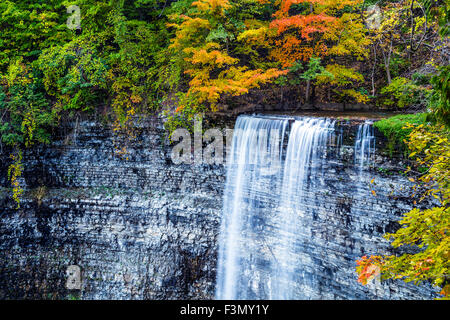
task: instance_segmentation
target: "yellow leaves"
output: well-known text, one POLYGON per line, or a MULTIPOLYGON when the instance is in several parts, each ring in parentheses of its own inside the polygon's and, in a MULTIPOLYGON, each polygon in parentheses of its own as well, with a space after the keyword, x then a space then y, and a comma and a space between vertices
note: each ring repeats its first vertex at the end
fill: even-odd
POLYGON ((36 128, 36 124, 34 116, 34 115, 31 111, 26 113, 22 121, 21 128, 21 130, 24 135, 25 141, 25 145, 27 148, 31 146, 33 138, 33 132, 34 132, 36 128))
POLYGON ((30 83, 33 81, 27 76, 28 72, 28 67, 22 62, 22 58, 18 58, 8 66, 7 72, 5 76, 0 75, 0 83, 2 82, 6 82, 5 84, 9 87, 13 86, 13 84, 18 84, 25 85, 30 83))
POLYGON ((133 103, 137 104, 141 102, 142 102, 142 97, 138 95, 133 95, 135 94, 131 95, 130 99, 133 103))
POLYGON ((428 167, 427 171, 419 178, 420 182, 426 186, 428 190, 425 195, 430 195, 442 202, 443 205, 449 201, 450 193, 450 144, 448 140, 449 135, 448 130, 441 126, 434 127, 419 125, 410 133, 407 141, 409 149, 411 150, 410 157, 415 157, 417 163, 428 167), (440 198, 437 193, 441 194, 440 198))
MULTIPOLYGON (((325 67, 326 72, 327 71, 334 76, 332 77, 325 75, 319 75, 317 78, 317 84, 325 83, 332 84, 330 85, 344 86, 353 84, 355 82, 363 82, 363 76, 359 73, 353 69, 340 65, 336 64, 332 64, 325 67)), ((340 90, 340 95, 350 97, 360 103, 364 103, 368 102, 369 98, 365 95, 351 88, 352 89, 344 89, 340 90)))
POLYGON ((335 45, 330 48, 328 52, 329 55, 342 56, 354 56, 360 59, 367 57, 368 53, 367 46, 371 43, 371 39, 366 36, 366 30, 359 16, 355 14, 345 13, 332 24, 330 24, 330 31, 325 34, 325 39, 334 41, 335 45))
MULTIPOLYGON (((186 48, 182 51, 190 56, 186 57, 185 60, 193 64, 208 64, 217 67, 221 68, 225 65, 231 65, 237 63, 238 59, 230 57, 228 54, 224 53, 219 50, 215 50, 209 51, 209 49, 219 48, 221 46, 216 43, 207 43, 204 47, 200 48, 186 48)), ((186 70, 186 73, 191 74, 195 73, 194 69, 186 70)))
MULTIPOLYGON (((282 0, 279 5, 280 9, 273 15, 277 18, 270 24, 271 28, 276 30, 278 38, 275 38, 271 56, 278 59, 284 68, 292 66, 297 60, 308 61, 312 56, 321 57, 328 55, 339 56, 353 56, 360 60, 368 55, 367 47, 371 42, 370 38, 366 36, 366 30, 359 14, 353 13, 339 13, 341 9, 347 6, 355 6, 363 0, 282 0), (313 10, 311 11, 305 9, 301 14, 291 15, 289 10, 293 4, 310 3, 313 10)), ((365 102, 363 97, 359 97, 361 102, 365 102)))
POLYGON ((225 10, 230 8, 231 6, 228 0, 199 0, 194 2, 193 1, 192 6, 197 7, 197 9, 206 13, 219 15, 223 16, 225 10))
MULTIPOLYGON (((274 68, 266 70, 260 69, 252 70, 245 66, 238 65, 240 60, 232 55, 226 47, 221 45, 223 38, 209 36, 214 32, 220 29, 221 33, 234 38, 234 34, 221 24, 217 28, 217 23, 231 6, 230 1, 218 0, 198 0, 191 5, 197 9, 188 16, 172 16, 171 20, 182 19, 182 22, 170 24, 177 28, 176 35, 169 48, 182 67, 182 72, 190 76, 189 87, 178 107, 177 112, 190 112, 194 109, 207 105, 210 110, 217 110, 218 101, 222 95, 230 95, 235 96, 245 94, 252 88, 258 87, 261 83, 265 83, 286 72, 274 68)), ((266 39, 274 34, 274 30, 269 28, 268 24, 255 20, 248 20, 244 22, 248 28, 239 35, 237 40, 244 43, 240 52, 255 52, 251 45, 267 45, 266 39)))
MULTIPOLYGON (((408 178, 409 181, 417 183, 415 192, 424 193, 418 189, 426 189, 425 193, 438 199, 442 205, 430 209, 422 210, 415 208, 404 214, 403 218, 398 223, 402 226, 394 233, 385 234, 384 238, 391 241, 392 247, 397 248, 405 246, 416 246, 421 249, 413 254, 391 255, 381 257, 375 256, 369 257, 365 256, 358 260, 356 270, 358 274, 358 281, 364 285, 370 282, 377 274, 382 273, 384 278, 391 279, 401 279, 408 282, 412 281, 416 283, 423 281, 430 281, 434 285, 442 288, 441 295, 448 299, 450 294, 449 286, 445 282, 448 277, 448 272, 450 265, 450 239, 449 235, 450 225, 450 209, 448 205, 448 200, 450 196, 450 146, 447 141, 450 132, 443 127, 428 125, 415 126, 406 141, 409 147, 427 168, 419 178, 408 178)), ((412 198, 414 204, 418 203, 412 198)))
POLYGON ((270 29, 266 26, 264 26, 257 29, 250 29, 246 30, 240 34, 237 38, 238 41, 244 41, 250 43, 256 43, 262 41, 266 41, 271 29, 270 29))
MULTIPOLYGON (((352 80, 360 82, 364 80, 362 75, 352 68, 346 67, 342 65, 335 64, 327 65, 325 69, 332 74, 333 74, 334 78, 330 79, 330 83, 339 85, 350 84, 352 80)), ((328 78, 322 76, 318 78, 320 83, 321 81, 326 82, 328 78)))
MULTIPOLYGON (((194 17, 194 18, 183 15, 181 16, 176 16, 185 20, 181 24, 173 23, 169 24, 169 26, 177 27, 175 38, 171 40, 172 43, 170 44, 169 49, 179 50, 183 48, 187 45, 191 46, 196 44, 203 39, 195 35, 203 30, 209 30, 211 27, 210 22, 206 19, 198 17, 194 17)), ((171 17, 174 19, 177 17, 171 17)))
POLYGON ((226 70, 219 73, 218 77, 213 79, 209 77, 209 73, 200 72, 191 80, 188 95, 194 97, 199 104, 206 102, 210 103, 212 109, 215 107, 221 95, 226 94, 236 96, 248 93, 249 89, 257 87, 261 84, 288 72, 275 69, 270 69, 266 71, 258 70, 249 70, 245 67, 236 67, 232 66, 226 70))
POLYGON ((368 96, 365 95, 353 89, 344 89, 340 91, 342 95, 354 98, 358 103, 367 103, 369 100, 368 96))
POLYGON ((10 159, 14 162, 8 167, 8 177, 11 183, 13 190, 13 198, 17 205, 17 209, 21 208, 20 207, 20 198, 23 193, 23 189, 20 185, 18 178, 22 175, 23 170, 22 157, 22 150, 15 150, 15 152, 10 155, 10 159))

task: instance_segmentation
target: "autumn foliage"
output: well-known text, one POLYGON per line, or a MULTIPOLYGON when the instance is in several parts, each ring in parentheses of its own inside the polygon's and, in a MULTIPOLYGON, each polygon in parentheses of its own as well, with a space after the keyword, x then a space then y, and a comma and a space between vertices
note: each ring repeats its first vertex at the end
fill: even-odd
MULTIPOLYGON (((438 206, 423 210, 415 208, 405 214, 399 222, 401 226, 395 233, 386 234, 385 239, 392 240, 391 245, 397 249, 410 249, 400 254, 365 256, 358 260, 356 270, 359 276, 358 281, 365 285, 379 275, 381 279, 399 279, 417 284, 423 282, 430 282, 440 290, 440 294, 446 299, 450 299, 450 284, 448 279, 450 266, 450 166, 450 150, 449 129, 443 126, 427 127, 423 125, 409 126, 412 130, 408 137, 407 142, 411 152, 410 157, 415 160, 417 165, 427 168, 425 172, 419 175, 417 179, 410 178, 410 181, 415 182, 412 196, 415 204, 427 198, 431 197, 438 201, 438 206)), ((408 171, 414 170, 410 167, 408 171)))
POLYGON ((172 20, 180 20, 168 25, 176 28, 176 35, 168 49, 179 58, 177 62, 184 65, 183 72, 189 76, 189 87, 186 93, 181 95, 180 102, 177 112, 181 112, 188 106, 198 111, 208 109, 215 111, 220 97, 224 95, 236 96, 248 93, 249 89, 257 87, 287 72, 276 68, 262 69, 252 69, 241 64, 239 58, 233 57, 227 47, 228 41, 234 35, 225 29, 225 11, 232 5, 226 0, 204 0, 192 2, 192 6, 198 9, 189 16, 185 15, 179 15, 171 16, 172 20))

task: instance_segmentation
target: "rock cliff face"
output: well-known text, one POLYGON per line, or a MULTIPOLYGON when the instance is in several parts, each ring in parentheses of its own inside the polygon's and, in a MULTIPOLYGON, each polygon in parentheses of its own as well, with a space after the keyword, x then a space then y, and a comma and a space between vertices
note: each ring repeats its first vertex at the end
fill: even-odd
MULTIPOLYGON (((111 130, 96 122, 86 121, 61 129, 59 136, 52 145, 34 148, 24 154, 24 171, 22 184, 27 189, 19 211, 10 199, 6 181, 7 171, 6 151, 1 163, 0 216, 0 299, 24 298, 139 299, 214 299, 218 241, 226 170, 223 165, 174 165, 170 157, 171 148, 167 145, 161 123, 154 118, 141 125, 136 140, 128 146, 127 160, 114 155, 114 137, 111 130), (70 290, 66 288, 68 265, 78 265, 81 270, 81 289, 70 290)), ((390 282, 364 287, 357 283, 354 271, 355 259, 364 254, 388 252, 388 243, 381 237, 384 232, 393 230, 400 215, 411 207, 400 188, 409 183, 381 153, 377 155, 377 165, 381 170, 372 169, 359 174, 353 160, 353 146, 357 123, 348 121, 338 124, 337 130, 342 130, 344 138, 340 151, 341 155, 330 163, 325 175, 323 187, 309 196, 317 214, 304 221, 309 225, 302 255, 302 267, 297 276, 307 278, 309 282, 303 289, 313 298, 342 299, 421 299, 433 297, 434 291, 428 286, 418 287, 397 282, 390 282), (368 184, 374 178, 377 185, 372 186, 378 196, 371 196, 368 184)), ((384 141, 379 138, 378 149, 382 149, 384 141)))

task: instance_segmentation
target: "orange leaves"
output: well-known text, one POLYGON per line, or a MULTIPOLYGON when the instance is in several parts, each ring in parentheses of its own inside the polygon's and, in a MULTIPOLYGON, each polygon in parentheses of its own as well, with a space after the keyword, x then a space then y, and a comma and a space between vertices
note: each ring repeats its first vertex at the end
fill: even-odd
MULTIPOLYGON (((189 77, 189 87, 184 97, 190 103, 183 103, 186 109, 199 107, 215 109, 222 95, 241 95, 288 72, 273 69, 277 67, 288 69, 296 63, 308 63, 312 57, 331 57, 325 60, 328 64, 334 57, 348 55, 360 48, 361 37, 352 37, 352 30, 361 30, 361 24, 356 15, 339 11, 346 6, 362 2, 358 0, 285 0, 269 1, 277 8, 273 21, 262 20, 252 15, 246 15, 239 28, 228 23, 234 10, 240 9, 239 5, 230 10, 235 4, 228 0, 194 0, 192 6, 196 9, 189 11, 188 16, 180 15, 171 18, 178 23, 171 25, 177 28, 175 38, 169 48, 180 71, 189 77), (296 14, 292 15, 294 5, 303 4, 295 7, 296 14), (239 44, 234 46, 232 41, 237 39, 239 44)), ((344 74, 347 78, 337 77, 338 80, 324 79, 329 85, 349 86, 360 78, 354 79, 355 75, 348 72, 344 74)), ((366 98, 351 88, 347 88, 346 94, 361 102, 366 98)), ((267 4, 268 0, 258 0, 254 5, 267 4)), ((355 54, 359 57, 363 55, 362 51, 355 54)))
MULTIPOLYGON (((207 43, 204 47, 200 48, 188 48, 184 49, 184 52, 191 56, 184 59, 193 64, 207 64, 216 66, 220 68, 224 66, 225 64, 230 65, 237 63, 238 59, 230 57, 229 55, 220 51, 220 46, 216 43, 207 43), (211 49, 215 49, 216 50, 208 51, 211 49)), ((191 73, 191 71, 187 70, 186 73, 191 73)))
POLYGON ((190 88, 187 95, 195 96, 197 102, 202 103, 206 102, 210 103, 212 109, 214 109, 221 95, 226 94, 236 96, 248 93, 249 89, 257 87, 261 84, 265 83, 287 72, 274 69, 270 69, 266 71, 258 70, 249 70, 245 67, 235 67, 233 66, 226 70, 219 73, 219 77, 213 79, 204 73, 200 73, 189 82, 190 88))
POLYGON ((280 0, 279 9, 274 15, 275 19, 269 26, 276 31, 277 35, 273 41, 274 47, 271 56, 279 60, 283 67, 290 67, 297 61, 308 61, 313 56, 319 57, 330 56, 356 56, 359 60, 367 55, 366 46, 371 42, 365 35, 364 26, 358 13, 343 13, 339 11, 345 7, 360 4, 363 0, 280 0), (291 5, 309 2, 310 6, 303 6, 300 13, 290 16, 291 5))
POLYGON ((307 40, 311 40, 311 36, 314 32, 318 32, 322 33, 328 30, 328 23, 333 21, 337 18, 328 16, 324 14, 314 15, 306 15, 308 16, 298 15, 292 16, 279 19, 273 21, 270 26, 277 29, 278 35, 290 29, 296 29, 300 32, 301 37, 307 40))
POLYGON ((288 34, 282 38, 274 40, 274 45, 270 53, 270 57, 280 62, 283 68, 288 68, 292 66, 296 61, 308 62, 312 56, 318 56, 320 57, 325 55, 327 51, 326 45, 320 42, 314 44, 298 38, 292 35, 288 34))
POLYGON ((450 295, 450 284, 447 284, 447 286, 446 284, 440 292, 440 294, 446 297, 449 297, 450 295))
POLYGON ((293 36, 289 35, 281 39, 274 41, 274 47, 270 52, 271 57, 280 62, 283 68, 288 68, 292 66, 294 62, 299 60, 304 61, 308 61, 313 54, 312 48, 302 45, 302 41, 293 36))
POLYGON ((282 67, 287 68, 291 66, 297 61, 308 61, 313 56, 321 57, 326 54, 327 48, 322 39, 325 33, 330 30, 330 26, 337 19, 324 13, 317 14, 309 11, 307 15, 302 14, 289 16, 289 10, 292 5, 300 3, 307 2, 314 4, 321 4, 324 0, 314 0, 310 1, 298 0, 283 0, 280 4, 280 8, 274 15, 277 19, 271 22, 270 27, 277 31, 277 37, 274 41, 274 47, 271 53, 272 57, 281 62, 282 67))
POLYGON ((382 257, 378 256, 372 256, 368 257, 364 255, 361 259, 356 261, 357 265, 356 270, 358 274, 358 280, 362 285, 366 285, 381 274, 381 266, 383 265, 383 261, 382 257))
MULTIPOLYGON (((171 25, 177 28, 176 36, 169 48, 183 73, 189 76, 189 89, 182 94, 183 98, 176 112, 189 112, 208 107, 213 111, 217 110, 218 102, 222 95, 231 95, 235 96, 245 94, 251 89, 271 80, 287 72, 274 69, 263 70, 258 67, 253 71, 246 65, 242 65, 239 59, 232 55, 237 52, 230 51, 228 45, 223 39, 236 38, 234 28, 228 29, 225 19, 226 10, 232 7, 232 3, 227 0, 196 0, 191 5, 198 10, 194 10, 187 16, 181 15, 170 17, 175 20, 182 21, 171 25)), ((251 45, 261 46, 261 42, 268 43, 267 39, 275 34, 274 30, 269 28, 268 24, 255 19, 245 20, 247 29, 238 36, 238 40, 250 45, 244 49, 252 51, 251 45)))
POLYGON ((256 87, 286 72, 275 69, 264 70, 250 70, 246 67, 233 66, 239 62, 239 60, 230 56, 220 49, 220 45, 216 43, 209 43, 199 48, 187 48, 182 51, 188 55, 185 59, 189 64, 189 68, 184 71, 192 77, 189 83, 188 97, 195 100, 199 104, 209 102, 211 109, 215 109, 217 103, 222 94, 228 94, 236 96, 247 93, 249 89, 256 87), (217 77, 213 78, 210 76, 212 71, 216 72, 221 69, 225 69, 217 73, 217 77))

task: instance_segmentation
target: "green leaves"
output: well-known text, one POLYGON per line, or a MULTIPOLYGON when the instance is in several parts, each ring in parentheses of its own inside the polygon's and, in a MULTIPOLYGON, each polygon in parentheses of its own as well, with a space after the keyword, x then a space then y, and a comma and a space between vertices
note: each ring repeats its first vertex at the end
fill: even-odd
POLYGON ((17 57, 23 57, 29 60, 33 60, 37 58, 43 48, 68 40, 71 36, 70 30, 66 27, 65 22, 64 8, 60 1, 54 1, 49 4, 41 4, 40 1, 2 1, 0 4, 0 21, 1 25, 0 42, 0 72, 5 70, 10 63, 16 60, 17 57))
POLYGON ((413 82, 403 77, 398 77, 393 79, 391 83, 382 89, 380 93, 386 97, 380 101, 386 105, 391 106, 396 106, 399 108, 403 108, 414 105, 417 106, 422 106, 427 104, 427 97, 430 92, 430 90, 425 87, 414 84, 413 82))
MULTIPOLYGON (((334 75, 326 70, 325 69, 321 64, 321 59, 316 57, 311 57, 309 62, 308 65, 308 69, 301 75, 300 76, 301 78, 307 80, 311 80, 315 79, 320 76, 325 77, 334 78, 334 75)), ((298 69, 295 64, 293 67, 293 71, 298 69)))
POLYGON ((432 77, 431 81, 434 90, 431 96, 430 100, 430 104, 432 111, 438 119, 444 123, 448 126, 450 126, 450 67, 449 65, 438 68, 439 73, 432 77))
POLYGON ((106 78, 107 66, 104 59, 100 58, 95 49, 91 47, 89 43, 82 39, 77 39, 65 45, 44 50, 35 64, 40 71, 42 71, 45 88, 48 94, 53 95, 62 109, 73 109, 88 110, 92 108, 95 101, 106 95, 106 78))
POLYGON ((410 157, 415 158, 418 166, 426 166, 427 170, 420 174, 417 179, 410 179, 411 182, 417 182, 414 187, 415 193, 419 193, 421 200, 430 195, 438 201, 439 205, 432 208, 423 210, 415 208, 405 214, 399 222, 401 226, 395 233, 389 233, 384 236, 388 240, 392 240, 391 245, 395 248, 418 248, 415 253, 409 253, 398 256, 392 255, 382 257, 376 256, 359 260, 357 270, 362 283, 367 283, 369 266, 374 265, 380 268, 383 279, 399 279, 417 284, 426 281, 430 281, 436 286, 442 288, 441 293, 445 299, 450 298, 450 285, 448 281, 450 269, 450 155, 449 129, 443 126, 406 125, 411 131, 405 141, 411 151, 410 157))
POLYGON ((429 115, 425 113, 419 113, 413 114, 398 115, 377 121, 373 125, 382 132, 389 140, 388 148, 390 148, 389 152, 391 153, 397 148, 404 150, 406 150, 405 140, 412 131, 412 127, 407 126, 407 124, 411 124, 415 125, 426 124, 429 122, 429 115))

